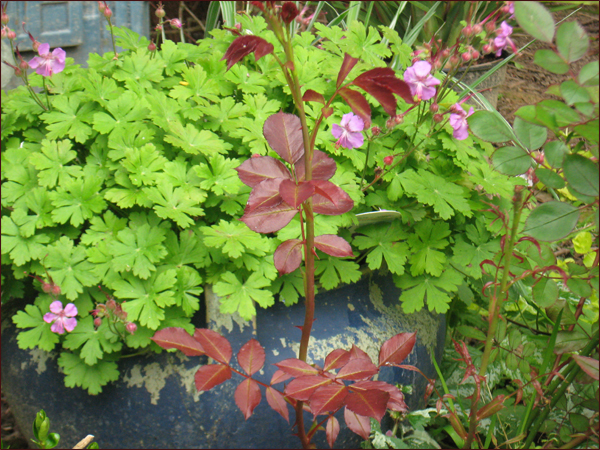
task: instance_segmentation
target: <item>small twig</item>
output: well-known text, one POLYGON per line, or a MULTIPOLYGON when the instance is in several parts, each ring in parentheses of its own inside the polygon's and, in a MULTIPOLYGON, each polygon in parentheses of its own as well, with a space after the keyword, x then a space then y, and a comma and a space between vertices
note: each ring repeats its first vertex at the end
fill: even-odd
POLYGON ((73 448, 74 449, 85 449, 91 442, 94 438, 94 436, 92 435, 87 435, 86 437, 76 444, 73 448))
POLYGON ((206 32, 206 29, 204 25, 198 17, 189 9, 185 3, 186 2, 182 2, 183 4, 184 9, 196 20, 204 32, 206 32))

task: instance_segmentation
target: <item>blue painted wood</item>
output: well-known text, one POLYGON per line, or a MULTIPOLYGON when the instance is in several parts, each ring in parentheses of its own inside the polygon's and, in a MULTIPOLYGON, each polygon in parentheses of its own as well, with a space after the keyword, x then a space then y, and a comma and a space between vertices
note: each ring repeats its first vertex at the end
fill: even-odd
MULTIPOLYGON (((264 397, 251 418, 246 421, 234 402, 234 392, 242 378, 237 376, 208 392, 197 395, 192 377, 199 365, 208 363, 205 357, 188 358, 178 353, 166 353, 119 360, 120 379, 104 388, 101 394, 91 397, 82 389, 64 387, 64 376, 57 371, 56 353, 20 350, 17 346, 15 326, 6 319, 2 325, 2 389, 22 431, 30 438, 32 422, 37 411, 44 409, 50 418, 53 430, 61 434, 61 447, 69 448, 86 435, 93 434, 101 448, 300 448, 299 440, 292 435, 291 425, 269 407, 264 397)), ((322 357, 339 344, 346 348, 355 343, 372 353, 378 349, 384 340, 399 332, 417 331, 417 346, 405 363, 415 365, 430 377, 436 378, 430 354, 432 349, 437 360, 441 361, 445 332, 445 317, 424 311, 416 315, 404 316, 396 308, 400 291, 392 282, 391 276, 372 275, 364 277, 358 283, 318 294, 316 301, 316 319, 312 336, 315 340, 308 354, 322 367, 322 357)), ((267 383, 276 369, 272 364, 286 358, 294 357, 300 331, 293 326, 303 324, 304 308, 302 302, 289 308, 279 302, 267 310, 259 309, 255 328, 250 324, 226 323, 213 316, 213 325, 228 337, 233 347, 235 366, 237 350, 253 336, 265 347, 267 359, 263 370, 255 378, 267 383)), ((410 409, 422 408, 426 382, 419 374, 395 368, 383 368, 379 380, 413 386, 414 393, 406 399, 410 409)), ((360 448, 360 438, 345 427, 341 410, 337 415, 342 428, 336 444, 336 448, 360 448)), ((317 432, 316 444, 320 448, 328 448, 323 432, 317 432)), ((204 327, 204 314, 197 314, 195 326, 204 327)), ((305 422, 311 423, 313 415, 305 414, 305 422)))
MULTIPOLYGON (((113 51, 111 36, 107 29, 107 20, 100 14, 96 1, 10 1, 7 6, 7 13, 10 19, 9 27, 17 33, 16 43, 25 60, 29 60, 37 55, 32 49, 32 43, 27 33, 24 32, 21 23, 25 22, 27 30, 41 43, 49 43, 51 49, 61 46, 66 52, 68 57, 74 58, 75 63, 87 68, 87 61, 90 53, 102 54, 113 51)), ((107 1, 113 13, 112 22, 115 26, 126 27, 143 36, 150 38, 150 18, 148 1, 107 1)), ((20 79, 14 78, 6 89, 10 89, 22 84, 20 79)), ((116 51, 123 51, 119 46, 116 51)))

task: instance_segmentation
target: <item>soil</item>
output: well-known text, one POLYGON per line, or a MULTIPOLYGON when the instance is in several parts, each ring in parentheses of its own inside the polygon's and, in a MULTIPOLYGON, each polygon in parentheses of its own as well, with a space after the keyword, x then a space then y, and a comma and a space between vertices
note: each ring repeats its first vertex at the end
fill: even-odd
MULTIPOLYGON (((533 58, 536 51, 540 49, 548 48, 547 44, 536 41, 512 61, 517 64, 509 63, 508 66, 506 80, 503 87, 499 89, 498 110, 508 122, 512 124, 514 119, 514 114, 521 106, 534 104, 545 99, 561 99, 545 92, 552 85, 559 84, 568 79, 568 74, 562 75, 553 74, 533 63, 533 58)), ((565 21, 578 21, 584 28, 590 37, 590 47, 586 56, 572 64, 574 73, 578 73, 581 67, 590 62, 598 59, 599 47, 598 41, 599 35, 598 4, 586 6, 565 21)), ((514 32, 512 37, 518 49, 522 47, 532 39, 527 34, 514 32)), ((557 22, 568 16, 574 10, 568 9, 555 12, 554 17, 557 22)))
MULTIPOLYGON (((568 76, 552 74, 533 63, 533 55, 537 49, 548 48, 546 44, 536 41, 508 66, 506 82, 500 90, 498 102, 498 110, 511 124, 514 119, 514 114, 521 106, 534 104, 545 99, 558 98, 546 93, 547 89, 554 84, 558 84, 566 80, 568 76)), ((573 64, 575 74, 585 64, 598 59, 599 47, 598 39, 599 35, 598 4, 586 6, 567 20, 576 20, 583 26, 590 37, 590 49, 585 57, 573 64)), ((17 427, 9 406, 2 395, 1 410, 1 436, 3 443, 13 449, 25 449, 30 447, 17 427)), ((188 42, 193 42, 203 36, 202 27, 188 11, 184 11, 183 16, 184 29, 188 42)), ((203 21, 206 14, 207 3, 201 2, 186 2, 192 13, 203 21)), ((519 49, 532 39, 525 34, 513 33, 513 40, 519 49)), ((168 18, 178 17, 178 2, 167 2, 165 6, 168 18)), ((554 12, 554 17, 557 22, 570 14, 572 9, 554 12)), ((178 40, 179 31, 165 27, 169 39, 178 40)), ((154 11, 157 2, 151 2, 151 12, 154 11)), ((152 12, 153 28, 157 23, 156 18, 152 12)))

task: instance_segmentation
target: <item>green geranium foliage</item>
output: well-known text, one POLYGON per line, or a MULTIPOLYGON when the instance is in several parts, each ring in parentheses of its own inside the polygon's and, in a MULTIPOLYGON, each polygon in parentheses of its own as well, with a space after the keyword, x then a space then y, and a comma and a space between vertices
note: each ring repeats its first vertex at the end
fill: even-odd
MULTIPOLYGON (((25 271, 59 287, 58 301, 76 304, 78 325, 73 332, 56 336, 42 319, 55 297, 42 293, 13 319, 20 330, 18 342, 22 348, 60 349, 59 361, 68 386, 79 386, 95 394, 118 376, 115 362, 126 349, 150 349, 153 332, 175 325, 193 331, 190 318, 201 308, 204 283, 212 284, 223 313, 238 313, 247 320, 279 299, 289 305, 297 302, 305 290, 300 273, 277 276, 272 254, 285 238, 301 238, 298 217, 277 234, 258 235, 238 220, 246 208, 251 188, 241 182, 235 169, 252 155, 275 156, 262 131, 268 117, 278 112, 295 113, 288 86, 273 58, 246 58, 228 71, 222 57, 232 41, 232 34, 218 29, 197 44, 162 43, 153 55, 147 49, 148 41, 130 30, 114 26, 118 43, 124 50, 115 61, 112 54, 90 55, 86 69, 68 64, 63 72, 53 75, 49 110, 43 111, 23 86, 2 94, 2 282, 29 284, 41 292, 40 282, 24 275, 25 271), (103 325, 95 326, 89 312, 112 296, 138 331, 117 336, 103 325)), ((486 188, 509 198, 518 180, 490 171, 485 159, 493 150, 474 136, 459 142, 452 139, 450 126, 434 135, 417 126, 412 115, 382 138, 348 151, 336 148, 331 129, 351 108, 339 96, 330 103, 335 113, 323 119, 315 148, 334 159, 338 167, 330 181, 344 189, 354 202, 353 210, 340 216, 316 215, 317 234, 340 234, 353 243, 356 259, 338 259, 318 251, 317 280, 320 290, 359 280, 363 263, 372 270, 388 270, 401 278, 405 291, 400 301, 406 311, 445 310, 457 290, 459 273, 478 279, 477 266, 498 245, 488 226, 492 219, 481 214, 486 188), (355 214, 380 209, 397 211, 396 222, 358 227, 355 214), (399 164, 373 182, 389 155, 399 164), (411 147, 423 140, 425 147, 413 152, 411 147)), ((347 30, 315 24, 324 48, 316 47, 313 33, 297 33, 293 39, 300 84, 330 98, 345 52, 360 59, 346 81, 374 67, 385 67, 385 57, 409 65, 411 50, 393 30, 383 30, 387 42, 377 30, 356 21, 347 30)), ((238 17, 244 28, 276 41, 262 17, 238 17)), ((373 124, 383 129, 389 114, 368 94, 373 124)), ((305 102, 308 124, 312 128, 321 112, 322 104, 305 102)), ((4 289, 2 300, 23 290, 22 285, 4 289)), ((410 106, 397 96, 397 111, 406 111, 410 106)), ((43 86, 40 75, 29 74, 34 86, 43 86)), ((444 102, 456 102, 456 95, 450 92, 444 102)))

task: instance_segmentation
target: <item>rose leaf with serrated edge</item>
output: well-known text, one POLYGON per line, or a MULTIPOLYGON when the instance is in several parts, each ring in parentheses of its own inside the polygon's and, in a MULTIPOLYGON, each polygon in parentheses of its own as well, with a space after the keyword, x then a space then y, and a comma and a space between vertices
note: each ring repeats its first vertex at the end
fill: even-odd
POLYGON ((346 102, 351 108, 354 113, 363 119, 365 128, 368 128, 371 124, 371 110, 369 105, 365 97, 360 93, 356 91, 352 90, 348 88, 343 88, 338 92, 346 102))
POLYGON ((200 356, 206 354, 201 344, 182 328, 176 327, 169 327, 157 331, 151 339, 162 348, 167 349, 175 348, 183 352, 187 356, 200 356))
POLYGON ((300 118, 292 114, 280 112, 272 115, 265 121, 263 128, 263 133, 270 147, 283 159, 290 164, 294 164, 304 153, 304 148, 301 123, 300 118))
POLYGON ((346 53, 345 52, 343 61, 339 72, 336 84, 336 88, 340 87, 352 69, 356 64, 359 60, 353 57, 346 53))
MULTIPOLYGON (((314 150, 312 162, 312 180, 329 180, 335 173, 337 169, 337 165, 334 159, 330 157, 325 153, 318 150, 314 150)), ((305 181, 305 156, 303 155, 295 164, 295 170, 298 181, 305 181)))
POLYGON ((338 257, 350 257, 354 256, 350 244, 346 240, 341 237, 334 235, 321 235, 314 238, 316 248, 331 256, 338 257))
POLYGON ((366 417, 351 411, 347 406, 344 410, 344 418, 348 427, 354 432, 366 440, 368 439, 371 431, 371 426, 369 417, 366 417))
POLYGON ((244 212, 249 213, 257 209, 274 207, 278 205, 282 202, 282 197, 280 194, 280 186, 284 180, 294 184, 292 181, 279 178, 275 179, 267 179, 257 184, 251 192, 244 212))
POLYGON ((328 444, 332 449, 340 430, 340 426, 338 420, 333 416, 329 416, 326 426, 326 436, 328 444))
POLYGON ((279 192, 284 201, 289 205, 295 208, 299 206, 312 196, 315 191, 315 188, 313 184, 305 181, 302 181, 297 184, 291 180, 286 179, 281 181, 279 188, 279 192))
POLYGON ((348 388, 342 384, 334 384, 320 387, 313 392, 308 402, 314 417, 325 412, 330 412, 334 413, 344 405, 344 400, 348 393, 348 388))
POLYGON ((299 377, 309 375, 315 375, 319 373, 316 369, 305 362, 300 360, 296 358, 289 358, 274 364, 277 367, 284 372, 295 377, 299 377))
POLYGON ((265 392, 268 404, 272 407, 271 408, 277 412, 289 423, 289 411, 287 407, 287 403, 282 394, 270 386, 267 387, 265 392))
POLYGON ((327 371, 338 368, 342 367, 349 361, 350 357, 350 352, 346 350, 342 349, 336 349, 329 353, 325 359, 324 370, 327 371))
POLYGON ((346 408, 358 414, 376 419, 379 423, 385 413, 387 404, 390 396, 388 392, 376 389, 369 390, 359 390, 351 391, 347 396, 345 400, 346 408))
POLYGON ((194 333, 194 339, 198 341, 208 356, 222 363, 228 364, 232 355, 232 349, 228 340, 215 331, 208 329, 203 329, 197 328, 194 333))
POLYGON ((302 241, 295 239, 291 239, 280 244, 274 253, 274 264, 280 275, 290 273, 297 269, 300 265, 302 261, 302 241))
POLYGON ((285 395, 296 400, 303 401, 307 401, 315 390, 318 388, 332 383, 334 381, 329 378, 319 375, 310 375, 306 376, 301 376, 291 381, 285 388, 285 395))
POLYGON ((196 387, 198 391, 207 391, 231 378, 232 374, 231 368, 228 366, 220 364, 211 364, 207 365, 201 366, 195 374, 194 378, 196 387))
POLYGON ((250 376, 257 372, 263 367, 265 360, 265 352, 263 348, 256 339, 250 339, 239 351, 237 356, 240 367, 250 376))
POLYGON ((259 386, 257 382, 250 378, 248 378, 241 382, 236 389, 234 397, 236 404, 242 412, 246 420, 251 417, 253 411, 260 402, 261 400, 261 394, 259 386))
POLYGON ((270 208, 259 208, 245 213, 240 220, 242 221, 252 230, 259 233, 271 233, 280 230, 289 223, 298 212, 299 211, 283 202, 278 205, 270 208))
POLYGON ((411 333, 400 333, 387 340, 381 347, 379 355, 379 367, 390 363, 394 363, 398 364, 402 363, 411 352, 416 342, 416 332, 411 333))
POLYGON ((302 95, 302 100, 306 102, 317 102, 323 104, 325 104, 325 100, 322 94, 319 93, 311 89, 309 89, 302 95))
POLYGON ((267 179, 284 178, 291 178, 291 175, 288 170, 282 162, 270 156, 259 156, 261 157, 250 158, 245 161, 239 166, 235 168, 241 181, 248 186, 254 187, 259 183, 267 179))
POLYGON ((378 373, 379 369, 369 360, 361 358, 359 359, 352 359, 342 367, 336 377, 338 379, 356 380, 360 380, 368 378, 378 373))

